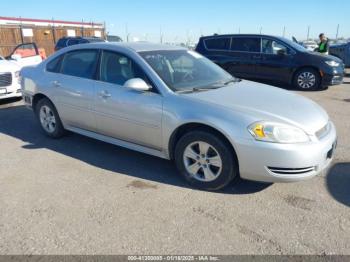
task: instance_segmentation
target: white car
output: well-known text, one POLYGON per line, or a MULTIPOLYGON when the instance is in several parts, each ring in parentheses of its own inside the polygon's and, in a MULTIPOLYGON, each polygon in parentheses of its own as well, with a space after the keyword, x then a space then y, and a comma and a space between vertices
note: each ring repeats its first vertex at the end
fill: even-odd
POLYGON ((27 44, 22 44, 16 47, 11 55, 6 59, 0 56, 0 100, 7 98, 21 97, 22 95, 20 83, 20 78, 19 74, 22 67, 36 65, 40 63, 42 59, 39 53, 38 49, 34 43, 27 44))
POLYGON ((0 99, 11 98, 16 97, 20 97, 22 96, 20 83, 19 78, 19 74, 21 67, 20 65, 15 62, 10 61, 6 60, 2 57, 0 57, 0 99))

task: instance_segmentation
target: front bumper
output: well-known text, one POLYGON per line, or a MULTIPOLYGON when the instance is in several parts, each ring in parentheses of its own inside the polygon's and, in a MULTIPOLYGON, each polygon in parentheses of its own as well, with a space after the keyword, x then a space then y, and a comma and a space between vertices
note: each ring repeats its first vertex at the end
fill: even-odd
POLYGON ((16 83, 12 83, 12 86, 0 87, 0 100, 3 99, 18 97, 21 97, 22 95, 21 87, 20 85, 16 83))
POLYGON ((318 141, 301 144, 282 144, 254 141, 256 140, 245 140, 238 143, 237 152, 239 163, 240 174, 241 178, 249 180, 273 183, 278 182, 294 182, 304 180, 316 176, 325 170, 331 163, 336 145, 337 136, 334 125, 331 122, 331 128, 327 136, 318 141))
POLYGON ((321 85, 325 87, 335 85, 339 85, 343 83, 343 79, 345 74, 345 69, 344 65, 342 65, 337 67, 330 69, 332 70, 322 70, 320 71, 322 76, 322 81, 321 85))

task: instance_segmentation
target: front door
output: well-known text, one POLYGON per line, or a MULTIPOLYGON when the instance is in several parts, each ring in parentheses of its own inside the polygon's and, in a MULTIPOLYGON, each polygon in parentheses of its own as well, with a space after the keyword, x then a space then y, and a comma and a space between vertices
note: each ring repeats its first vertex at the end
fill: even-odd
POLYGON ((271 39, 263 38, 262 41, 262 57, 261 61, 257 66, 257 74, 262 78, 272 80, 282 81, 284 82, 289 80, 292 72, 293 64, 293 51, 282 43, 271 39))
POLYGON ((22 67, 27 66, 31 66, 36 65, 42 62, 42 58, 39 53, 39 51, 37 47, 34 43, 29 43, 25 44, 21 44, 16 47, 13 51, 10 57, 10 58, 15 59, 18 64, 22 67))
POLYGON ((98 132, 104 135, 155 149, 161 149, 162 145, 161 132, 162 108, 163 98, 154 88, 150 91, 144 92, 128 89, 123 86, 126 81, 135 78, 141 78, 150 84, 150 82, 145 74, 136 63, 125 55, 110 51, 103 51, 101 57, 99 79, 95 84, 95 93, 94 110, 97 121, 97 128, 98 132))

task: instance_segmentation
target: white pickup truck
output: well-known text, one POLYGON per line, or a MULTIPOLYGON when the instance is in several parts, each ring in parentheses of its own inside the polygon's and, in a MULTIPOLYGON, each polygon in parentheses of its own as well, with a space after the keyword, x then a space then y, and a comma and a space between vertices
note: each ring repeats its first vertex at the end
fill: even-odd
POLYGON ((30 43, 28 44, 22 44, 16 47, 10 56, 5 58, 0 56, 0 100, 7 98, 20 97, 22 96, 20 82, 20 71, 22 67, 36 65, 42 61, 42 57, 39 53, 38 49, 34 43, 30 43))

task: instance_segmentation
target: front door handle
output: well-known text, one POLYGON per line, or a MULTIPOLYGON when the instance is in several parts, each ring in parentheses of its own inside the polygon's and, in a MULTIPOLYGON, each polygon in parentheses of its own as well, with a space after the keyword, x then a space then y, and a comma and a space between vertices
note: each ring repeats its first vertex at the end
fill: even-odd
POLYGON ((111 94, 109 92, 105 91, 101 91, 99 94, 100 97, 105 99, 111 97, 111 94))
POLYGON ((59 81, 55 80, 56 81, 52 81, 51 84, 55 87, 61 87, 61 83, 59 81))

